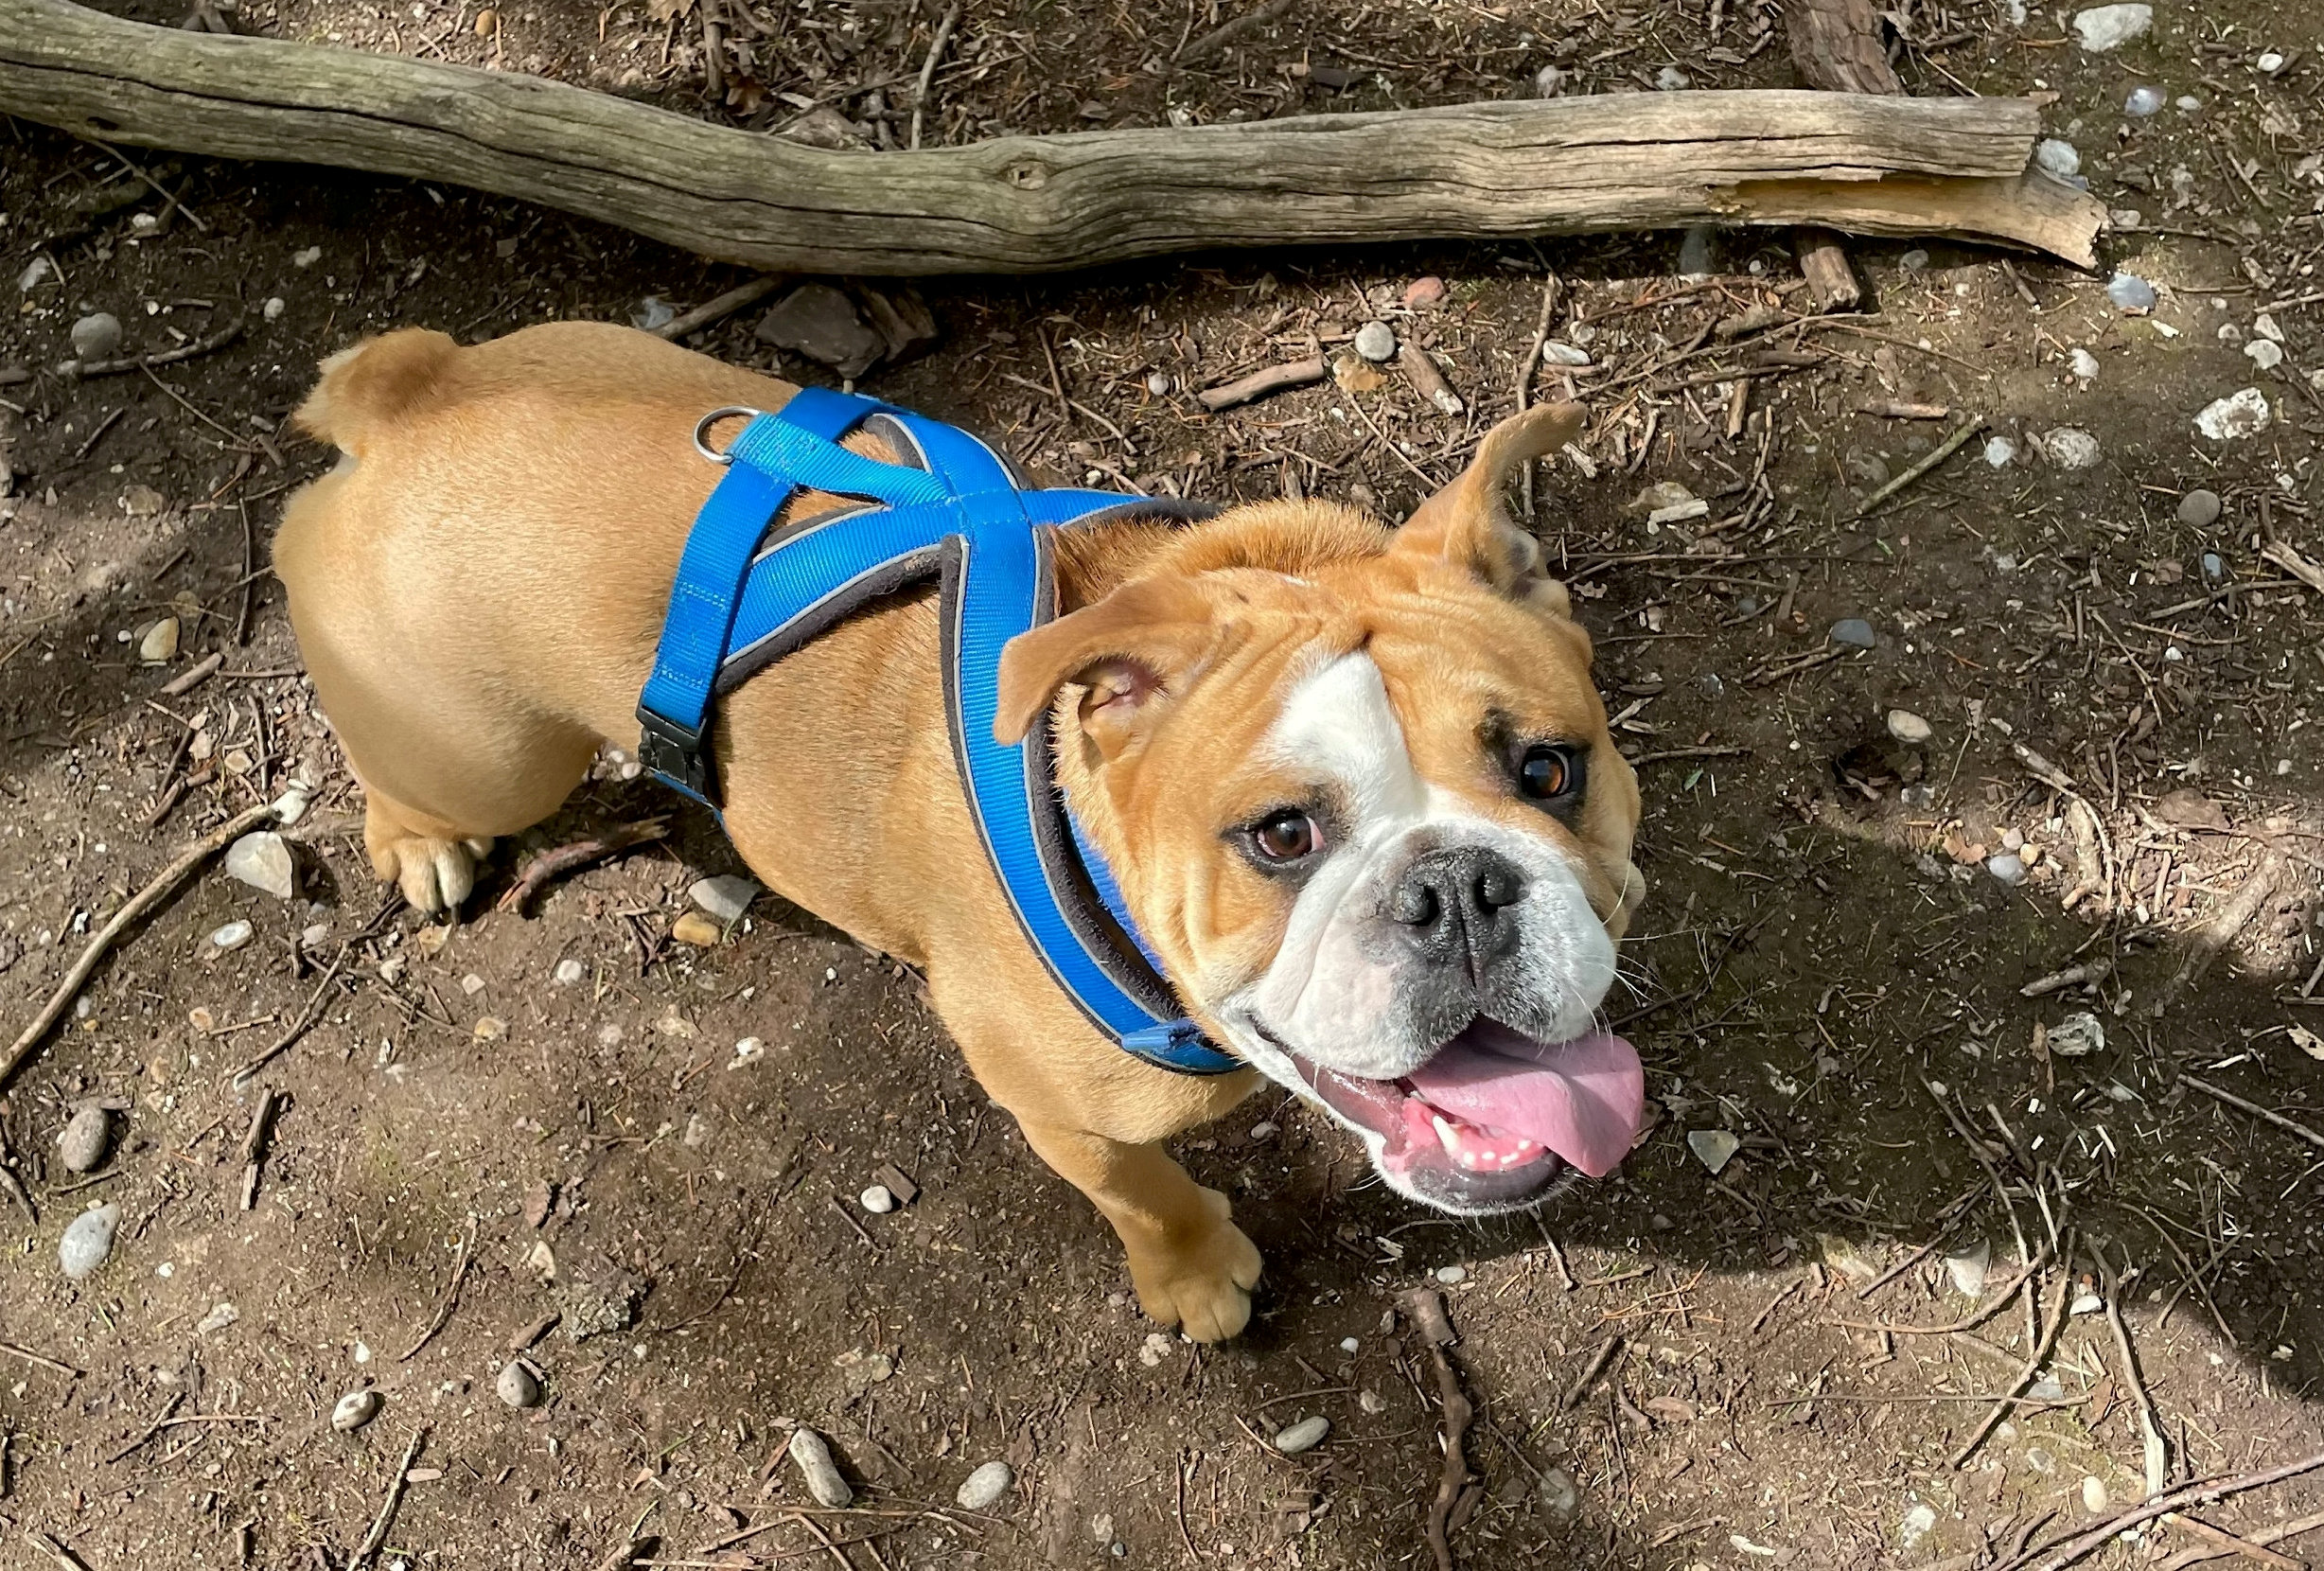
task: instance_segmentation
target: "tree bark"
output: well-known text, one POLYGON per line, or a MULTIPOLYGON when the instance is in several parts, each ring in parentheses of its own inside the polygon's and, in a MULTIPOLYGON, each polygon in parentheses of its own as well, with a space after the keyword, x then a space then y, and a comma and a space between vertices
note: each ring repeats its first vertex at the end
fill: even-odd
POLYGON ((1788 92, 1627 95, 1206 126, 1019 137, 916 152, 834 152, 705 123, 574 86, 409 59, 253 38, 206 35, 123 21, 63 0, 0 0, 0 111, 97 139, 237 158, 315 163, 468 185, 621 225, 718 259, 773 271, 900 275, 1055 271, 1207 248, 1498 238, 1693 224, 1815 223, 1882 234, 1946 233, 2041 249, 2087 267, 2104 209, 2095 200, 2025 173, 2038 121, 2034 104, 2015 99, 1914 100, 1788 92))
MULTIPOLYGON (((1904 86, 1888 61, 1878 29, 1878 16, 1869 0, 1787 0, 1784 9, 1787 39, 1799 79, 1811 90, 1901 97, 1904 86)), ((1794 245, 1801 269, 1820 311, 1852 311, 1862 301, 1861 288, 1840 238, 1827 229, 1805 227, 1794 232, 1794 245)))

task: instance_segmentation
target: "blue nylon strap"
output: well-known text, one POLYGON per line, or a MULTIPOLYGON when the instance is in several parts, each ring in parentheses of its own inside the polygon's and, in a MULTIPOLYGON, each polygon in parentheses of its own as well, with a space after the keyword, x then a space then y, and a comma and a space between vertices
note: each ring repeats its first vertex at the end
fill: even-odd
MULTIPOLYGON (((1010 640, 1054 614, 1047 530, 1122 506, 1118 494, 1082 490, 1021 491, 997 455, 965 432, 855 397, 804 388, 775 415, 756 417, 729 449, 729 471, 704 507, 683 555, 656 665, 640 702, 647 766, 701 800, 711 798, 701 734, 722 664, 747 676, 754 650, 801 636, 894 581, 899 569, 954 553, 946 603, 950 722, 968 804, 1000 884, 1036 955, 1086 1016, 1135 1056, 1175 1072, 1213 1075, 1243 1066, 1207 1044, 1192 1021, 1155 1012, 1116 980, 1067 917, 1043 855, 1034 802, 1055 811, 1044 733, 1008 748, 993 740, 1001 654, 1010 640), (890 417, 917 450, 924 469, 866 458, 837 445, 849 430, 873 413, 890 417), (874 505, 793 529, 759 549, 775 513, 800 488, 866 499, 874 505)), ((1162 966, 1140 936, 1102 859, 1083 841, 1083 860, 1102 904, 1159 976, 1162 966)))

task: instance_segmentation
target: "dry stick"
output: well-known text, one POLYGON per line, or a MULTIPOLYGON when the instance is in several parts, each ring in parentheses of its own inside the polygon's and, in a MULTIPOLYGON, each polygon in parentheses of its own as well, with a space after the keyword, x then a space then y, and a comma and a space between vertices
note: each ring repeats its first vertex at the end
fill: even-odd
POLYGON ((2164 987, 2161 1001, 2167 1004, 2176 998, 2186 988, 2200 980, 2219 955, 2225 951, 2265 905, 2281 877, 2285 859, 2279 849, 2270 846, 2233 901, 2224 909, 2207 926, 2176 973, 2164 987))
POLYGON ((2165 1525, 2182 1527, 2223 1550, 2283 1571, 2307 1571, 2307 1563, 2275 1552, 2201 1520, 2176 1512, 2165 1514, 2162 1520, 2165 1525))
POLYGON ((669 827, 667 819, 650 819, 620 826, 593 838, 578 841, 542 854, 528 863, 510 889, 496 903, 496 910, 520 912, 525 903, 554 880, 638 845, 665 838, 669 827))
POLYGON ((239 315, 225 327, 206 337, 191 341, 175 348, 145 355, 81 362, 78 374, 82 379, 151 368, 179 362, 211 353, 234 342, 242 332, 247 318, 239 315))
POLYGON ((429 1428, 423 1424, 415 1429, 390 1483, 386 1496, 371 1527, 348 1563, 348 1571, 361 1571, 377 1555, 384 1544, 395 1515, 408 1487, 410 1471, 427 1438, 429 1428))
POLYGON ((1449 1543, 1448 1527, 1452 1513, 1467 1483, 1469 1471, 1464 1449, 1465 1435, 1474 1411, 1445 1349, 1458 1339, 1446 1315, 1442 1295, 1433 1288, 1417 1288, 1404 1294, 1400 1302, 1408 1319, 1429 1347, 1443 1411, 1444 1451, 1438 1480, 1426 1525, 1426 1537, 1440 1571, 1454 1571, 1454 1559, 1449 1543))
POLYGON ((1198 392, 1195 397, 1206 411, 1215 414, 1283 390, 1323 380, 1329 373, 1324 358, 1320 356, 1263 368, 1225 384, 1198 392))
MULTIPOLYGON (((1522 414, 1529 407, 1531 385, 1537 365, 1548 339, 1561 291, 1561 282, 1555 271, 1545 273, 1536 332, 1517 370, 1515 380, 1515 409, 1522 414)), ((1534 466, 1529 460, 1523 468, 1521 481, 1523 526, 1530 529, 1535 504, 1534 466)))
POLYGON ((477 1231, 477 1219, 472 1213, 453 1271, 432 1318, 417 1341, 397 1358, 397 1362, 408 1362, 428 1345, 449 1321, 456 1306, 460 1289, 469 1265, 477 1231))
POLYGON ((1854 517, 1861 520, 1882 503, 1923 477, 1940 465, 1983 427, 1986 419, 1981 414, 1969 416, 1928 454, 1881 487, 1857 509, 1854 517))
POLYGON ((246 832, 274 817, 274 808, 269 804, 247 809, 194 844, 127 902, 91 940, 38 1015, 0 1060, 0 1087, 5 1087, 48 1032, 72 1004, 97 966, 125 929, 174 891, 187 877, 246 832))
POLYGON ((118 1462, 133 1453, 160 1433, 186 1398, 186 1390, 181 1389, 171 1395, 159 1415, 141 1432, 104 1459, 109 1464, 118 1462))
POLYGON ((1997 1315, 2016 1297, 2019 1289, 2051 1260, 2053 1245, 2046 1241, 2019 1273, 2005 1283, 1987 1304, 1964 1317, 1938 1326, 1918 1326, 1884 1321, 1874 1322, 1834 1321, 1829 1323, 1844 1328, 1912 1335, 1942 1335, 1969 1331, 1997 1315))
POLYGON ((79 1378, 82 1372, 72 1367, 11 1343, 0 1341, 0 1353, 6 1353, 71 1378, 79 1378))
MULTIPOLYGON (((1955 1471, 1963 1467, 2005 1417, 2017 1399, 2034 1381, 2051 1353, 2066 1323, 2068 1296, 2074 1284, 2070 1269, 2062 1272, 2050 1302, 2048 1325, 2016 1379, 1948 1463, 1955 1471)), ((2024 1291, 2032 1293, 2030 1281, 2024 1291)))
POLYGON ((908 130, 907 150, 916 150, 920 147, 924 109, 932 87, 933 77, 961 14, 961 0, 954 0, 938 26, 917 81, 908 130))
POLYGON ((2179 1078, 2183 1084, 2299 1139, 2320 1149, 2324 1149, 2324 1134, 2193 1076, 2182 1074, 2179 1078))
POLYGON ((2019 1555, 1989 1571, 2062 1571, 2103 1547, 2122 1531, 2189 1505, 2210 1505, 2227 1496, 2281 1482, 2324 1468, 2324 1451, 2290 1462, 2225 1480, 2197 1482, 2152 1498, 2057 1547, 2053 1553, 2041 1548, 2019 1555), (2046 1554, 2047 1558, 2034 1564, 2035 1556, 2046 1554))
POLYGON ((224 654, 220 651, 212 653, 195 665, 165 684, 158 691, 162 697, 180 697, 218 671, 223 663, 224 654))
POLYGON ((258 1070, 293 1046, 312 1026, 320 1016, 326 993, 343 966, 350 944, 343 944, 297 1019, 273 1044, 235 1069, 227 1078, 229 1088, 240 1088, 258 1070))
POLYGON ((2031 1262, 2034 1258, 2013 1201, 1981 1138, 1963 1123, 1944 1096, 1939 1095, 1932 1084, 1923 1079, 1922 1084, 1958 1137, 1962 1139, 1985 1173, 1997 1195, 2001 1201, 2011 1223, 2020 1257, 2031 1262))
POLYGON ((2104 912, 2111 913, 2115 907, 2118 874, 2114 851, 2097 811, 2079 791, 2072 778, 2045 756, 2021 742, 2012 742, 2012 754, 2043 783, 2069 800, 2084 812, 2101 856, 2101 875, 2104 880, 2104 912))
POLYGON ((1173 62, 1181 64, 1197 62, 1234 44, 1292 9, 1298 0, 1264 0, 1263 4, 1241 16, 1230 20, 1173 53, 1173 62))
POLYGON ((2120 1305, 2121 1275, 2115 1271, 2102 1247, 2097 1249, 2102 1269, 2105 1312, 2118 1350, 2125 1381, 2129 1384, 2139 1413, 2142 1433, 2143 1465, 2146 1492, 2150 1497, 2162 1492, 2168 1482, 2169 1452, 2155 1408, 2139 1366, 2139 1360, 2120 1305))
MULTIPOLYGON (((2324 1527, 2324 1511, 2250 1531, 2240 1543, 2261 1547, 2280 1543, 2324 1527)), ((2160 1571, 2180 1571, 2204 1562, 2218 1559, 2228 1553, 2242 1553, 2241 1549, 2231 1545, 2217 1548, 2196 1547, 2182 1552, 2164 1563, 2160 1571)), ((2177 1522, 2188 1523, 2192 1519, 2174 1517, 2177 1522)))
POLYGON ((2261 554, 2264 558, 2281 567, 2305 585, 2320 593, 2324 593, 2324 570, 2286 541, 2273 539, 2262 547, 2261 554))
POLYGON ((1608 1368, 1623 1346, 1623 1339, 1618 1335, 1609 1339, 1598 1350, 1576 1382, 1559 1403, 1560 1409, 1569 1411, 1577 1406, 1608 1368))
POLYGON ((240 1193, 240 1209, 246 1212, 254 1209, 263 1168, 263 1153, 273 1121, 282 1100, 281 1093, 270 1087, 263 1093, 257 1105, 253 1111, 251 1121, 241 1147, 244 1167, 240 1193))
POLYGON ((757 277, 726 291, 652 330, 657 337, 673 342, 719 322, 771 293, 789 280, 787 274, 767 274, 757 277))
POLYGON ((25 1541, 48 1556, 64 1571, 89 1571, 87 1563, 59 1541, 45 1533, 26 1529, 25 1541))

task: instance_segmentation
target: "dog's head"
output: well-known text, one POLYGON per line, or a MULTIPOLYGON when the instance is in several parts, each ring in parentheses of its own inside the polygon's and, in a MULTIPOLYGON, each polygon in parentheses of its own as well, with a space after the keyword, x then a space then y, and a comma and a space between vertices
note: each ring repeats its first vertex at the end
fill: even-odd
POLYGON ((1241 1056, 1351 1128, 1389 1184, 1448 1211, 1485 1212, 1533 1203, 1574 1170, 1601 1176, 1629 1149, 1644 1085, 1635 1051, 1593 1024, 1614 974, 1615 945, 1644 888, 1629 857, 1640 801, 1590 677, 1591 648, 1561 587, 1540 574, 1536 543, 1507 519, 1500 489, 1515 467, 1571 439, 1582 416, 1564 404, 1516 415, 1489 433, 1468 470, 1393 533, 1364 514, 1315 503, 1245 505, 1180 537, 1111 593, 1012 642, 1002 666, 1001 740, 1014 740, 1050 712, 1065 786, 1190 1011, 1241 1056))

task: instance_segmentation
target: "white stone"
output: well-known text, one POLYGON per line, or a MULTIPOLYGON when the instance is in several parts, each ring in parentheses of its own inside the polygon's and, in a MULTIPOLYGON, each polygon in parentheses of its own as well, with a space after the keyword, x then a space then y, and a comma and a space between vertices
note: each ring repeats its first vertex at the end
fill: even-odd
POLYGON ((1439 1267, 1435 1274, 1435 1279, 1439 1283, 1450 1286, 1460 1284, 1467 1280, 1468 1274, 1465 1267, 1455 1264, 1439 1267))
POLYGON ((2101 368, 2098 360, 2087 348, 2076 346, 2069 353, 2069 365, 2072 375, 2079 380, 2086 382, 2097 379, 2101 368))
POLYGON ((1276 1450, 1286 1455, 1298 1455, 1315 1448, 1329 1435, 1331 1425, 1328 1417, 1317 1415, 1301 1420, 1279 1432, 1276 1438, 1276 1450))
POLYGON ((2271 314, 2263 312, 2254 318, 2252 331, 2258 336, 2280 344, 2284 342, 2284 335, 2280 326, 2271 314))
POLYGON ((264 320, 271 323, 279 319, 287 308, 285 300, 279 296, 271 296, 262 305, 262 316, 264 320))
POLYGON ((558 961, 552 975, 556 985, 572 985, 584 980, 588 974, 587 966, 578 959, 569 958, 558 961))
POLYGON ((2244 345, 2243 352, 2262 371, 2273 370, 2282 363, 2284 357, 2283 349, 2277 342, 2263 338, 2255 338, 2244 345))
POLYGON ((1395 357, 1398 345, 1394 332, 1384 322, 1372 321, 1363 325, 1354 335, 1353 347, 1364 360, 1377 363, 1385 362, 1395 357))
POLYGON ((1712 1175, 1717 1176, 1732 1159, 1739 1148, 1739 1139, 1731 1132, 1718 1129, 1690 1130, 1685 1139, 1690 1150, 1712 1175))
POLYGON ((197 1324, 196 1331, 202 1334, 210 1334, 226 1328, 238 1322, 240 1317, 237 1307, 230 1302, 221 1301, 214 1305, 213 1309, 197 1324))
POLYGON ((1981 1298, 1990 1266, 1991 1249, 1990 1241, 1981 1240, 1973 1248, 1949 1254, 1945 1257, 1945 1266, 1950 1285, 1955 1292, 1973 1300, 1981 1298))
POLYGON ((179 648, 182 626, 176 616, 168 616, 160 619, 147 629, 139 643, 138 659, 149 665, 164 663, 175 658, 179 648))
POLYGON ((70 338, 76 354, 82 362, 111 358, 119 345, 122 338, 122 325, 112 313, 99 311, 75 321, 70 332, 70 338))
POLYGON ((295 891, 295 868, 287 843, 280 835, 272 831, 255 831, 235 841, 225 856, 224 870, 230 877, 281 899, 290 899, 295 891))
POLYGON ((2044 170, 2061 179, 2078 175, 2082 169, 2079 150, 2069 143, 2058 138, 2044 138, 2037 143, 2034 154, 2035 163, 2044 170))
POLYGON ((727 874, 702 879, 690 886, 689 896, 697 908, 722 924, 731 924, 740 919, 762 891, 760 886, 752 880, 738 875, 727 874))
POLYGON ((1938 1522, 1937 1512, 1929 1505, 1923 1503, 1910 1508, 1900 1525, 1897 1540, 1899 1549, 1909 1553, 1916 1549, 1934 1530, 1938 1522))
POLYGON ((1915 713, 1899 708, 1889 710, 1886 718, 1887 729, 1896 740, 1909 746, 1922 746, 1933 737, 1933 729, 1928 721, 1915 713))
POLYGON ((2016 443, 2007 437, 1998 435, 1988 439, 1984 446, 1983 456, 1988 465, 1997 469, 2005 468, 2015 462, 2018 451, 2016 443))
POLYGON ((1588 367, 1593 363, 1592 357, 1584 350, 1569 344, 1553 340, 1544 343, 1541 353, 1544 363, 1577 368, 1588 367))
POLYGON ((2048 1030, 2047 1050, 2053 1056, 2070 1058, 2089 1056, 2104 1050, 2106 1038, 2103 1024, 2092 1013, 2077 1012, 2069 1015, 2056 1026, 2048 1030))
POLYGON ((294 253, 291 258, 294 267, 304 270, 310 267, 321 258, 322 251, 321 246, 309 246, 294 253))
POLYGON ((2233 440, 2251 436, 2272 424, 2272 413, 2262 393, 2256 387, 2249 387, 2213 401, 2195 416, 2194 424, 2201 434, 2213 440, 2233 440))
POLYGON ((303 786, 296 785, 283 793, 271 806, 277 821, 287 827, 297 824, 304 817, 311 801, 311 791, 303 786))
POLYGON ((875 1184, 866 1188, 859 1196, 860 1203, 866 1211, 875 1214, 885 1214, 895 1210, 897 1204, 894 1194, 884 1185, 875 1184))
POLYGON ((2046 457, 2060 468, 2078 469, 2091 468, 2100 462, 2102 450, 2096 437, 2079 428, 2060 427, 2042 433, 2034 439, 2046 457))
POLYGON ((854 1503, 854 1492, 834 1462, 827 1441, 814 1429, 802 1426, 794 1431, 788 1444, 788 1454, 805 1480, 810 1495, 821 1506, 829 1509, 845 1509, 854 1503))
POLYGON ((334 1406, 330 1420, 332 1429, 343 1433, 350 1433, 360 1429, 376 1418, 382 1404, 382 1399, 376 1389, 366 1387, 343 1395, 334 1406))
POLYGON ((496 1395, 507 1406, 518 1409, 527 1409, 539 1405, 543 1393, 540 1382, 524 1361, 519 1358, 503 1366, 496 1378, 495 1386, 496 1395))
POLYGON ((255 932, 253 925, 245 920, 238 920, 221 926, 209 935, 209 943, 220 952, 230 952, 249 943, 255 932))
POLYGON ((2145 35, 2152 27, 2155 10, 2150 4, 2113 4, 2084 10, 2073 16, 2071 24, 2081 47, 2087 52, 2105 53, 2145 35))
POLYGON ((1006 1461, 995 1460, 983 1464, 975 1470, 961 1485, 956 1494, 956 1504, 964 1510, 985 1511, 997 1504, 1008 1492, 1014 1481, 1012 1470, 1006 1461))

